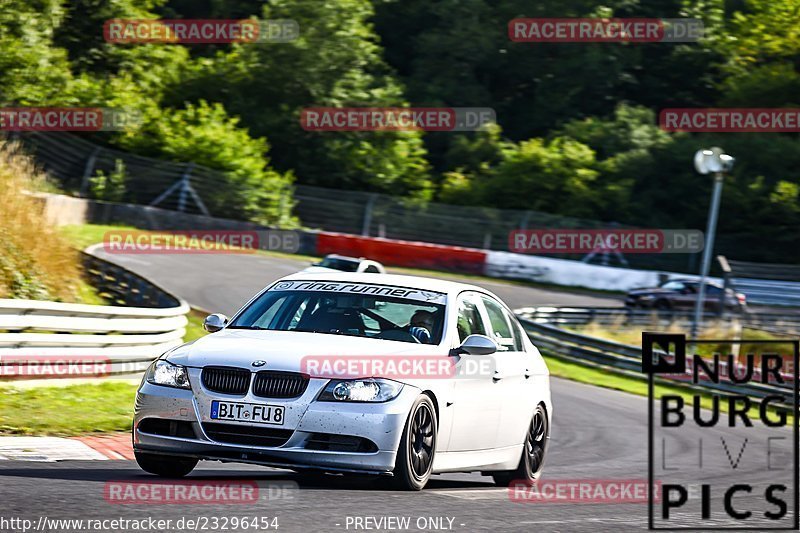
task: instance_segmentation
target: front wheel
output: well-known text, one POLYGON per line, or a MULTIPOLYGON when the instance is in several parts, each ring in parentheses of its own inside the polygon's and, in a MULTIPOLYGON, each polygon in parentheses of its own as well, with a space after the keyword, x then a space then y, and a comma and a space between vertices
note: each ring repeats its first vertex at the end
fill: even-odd
POLYGON ((541 476, 543 469, 545 454, 549 438, 549 425, 546 412, 543 405, 539 404, 530 423, 519 464, 516 470, 510 471, 496 472, 491 475, 498 486, 507 486, 513 481, 519 481, 529 485, 537 481, 541 476))
POLYGON ((402 489, 409 490, 421 490, 427 483, 431 475, 437 440, 437 424, 435 408, 431 399, 426 395, 421 395, 415 402, 410 411, 400 442, 394 472, 395 485, 402 489))
POLYGON ((136 461, 143 470, 149 473, 168 478, 182 478, 191 472, 198 463, 197 459, 155 454, 150 454, 137 451, 134 451, 136 461))

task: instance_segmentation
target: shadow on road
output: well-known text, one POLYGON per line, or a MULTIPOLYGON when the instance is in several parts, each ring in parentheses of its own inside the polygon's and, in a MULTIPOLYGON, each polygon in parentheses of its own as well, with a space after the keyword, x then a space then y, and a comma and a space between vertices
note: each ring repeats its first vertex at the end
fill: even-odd
MULTIPOLYGON (((391 477, 385 477, 354 475, 334 475, 318 473, 297 473, 290 471, 268 470, 245 470, 201 469, 183 479, 191 481, 218 481, 222 480, 267 482, 284 481, 296 482, 301 489, 322 490, 393 490, 391 477)), ((152 482, 158 481, 168 483, 170 480, 147 474, 128 463, 120 468, 109 468, 93 462, 81 467, 66 467, 59 463, 42 466, 36 463, 26 463, 32 466, 20 467, 0 467, 0 479, 14 477, 54 480, 101 482, 113 481, 152 482)), ((456 479, 433 476, 427 486, 426 490, 490 488, 495 487, 489 478, 480 478, 473 475, 466 479, 456 479)))

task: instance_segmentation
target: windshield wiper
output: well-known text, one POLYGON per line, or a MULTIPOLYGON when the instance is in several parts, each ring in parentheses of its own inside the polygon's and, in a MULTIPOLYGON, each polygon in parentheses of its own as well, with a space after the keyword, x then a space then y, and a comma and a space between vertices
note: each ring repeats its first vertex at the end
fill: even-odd
POLYGON ((233 326, 228 326, 227 330, 228 329, 235 329, 254 330, 268 330, 268 328, 266 328, 259 326, 247 326, 235 325, 233 326))

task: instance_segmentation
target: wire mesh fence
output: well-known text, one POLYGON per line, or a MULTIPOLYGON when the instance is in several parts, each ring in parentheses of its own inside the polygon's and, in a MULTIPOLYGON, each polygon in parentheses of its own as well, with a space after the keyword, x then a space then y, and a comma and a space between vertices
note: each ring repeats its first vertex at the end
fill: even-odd
POLYGON ((259 221, 282 226, 289 219, 292 191, 289 186, 279 190, 263 190, 243 176, 211 169, 191 162, 175 162, 140 156, 96 144, 78 136, 61 132, 56 133, 36 132, 16 137, 66 193, 79 196, 153 206, 182 212, 234 219, 246 219, 252 212, 244 208, 254 204, 253 198, 263 198, 263 204, 276 206, 272 211, 278 215, 259 221), (124 188, 116 198, 94 197, 92 187, 94 179, 99 175, 112 176, 121 166, 124 170, 124 188))
MULTIPOLYGON (((622 224, 575 218, 528 210, 512 210, 423 202, 376 193, 340 190, 302 185, 296 185, 288 189, 273 192, 287 209, 303 227, 338 232, 505 251, 509 250, 509 235, 512 230, 540 228, 556 229, 569 228, 594 229, 629 227, 622 224)), ((36 132, 17 137, 67 193, 91 197, 90 180, 99 173, 112 174, 120 161, 124 165, 126 177, 124 194, 118 200, 185 212, 237 219, 245 218, 243 211, 237 208, 236 195, 250 194, 246 188, 238 192, 226 174, 198 165, 167 161, 140 156, 99 145, 73 134, 36 132)), ((695 272, 699 265, 698 254, 630 254, 621 259, 618 255, 597 254, 591 262, 615 266, 695 272)), ((581 260, 586 256, 572 254, 557 254, 553 257, 581 260)), ((275 225, 282 225, 283 220, 276 220, 275 225)))

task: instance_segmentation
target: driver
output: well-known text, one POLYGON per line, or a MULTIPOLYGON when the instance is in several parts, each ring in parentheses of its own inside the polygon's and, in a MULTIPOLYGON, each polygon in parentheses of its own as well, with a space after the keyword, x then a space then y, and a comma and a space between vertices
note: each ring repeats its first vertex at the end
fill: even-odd
POLYGON ((409 324, 407 327, 409 332, 421 343, 426 344, 430 343, 434 329, 434 316, 431 312, 423 310, 417 310, 411 317, 409 324))

